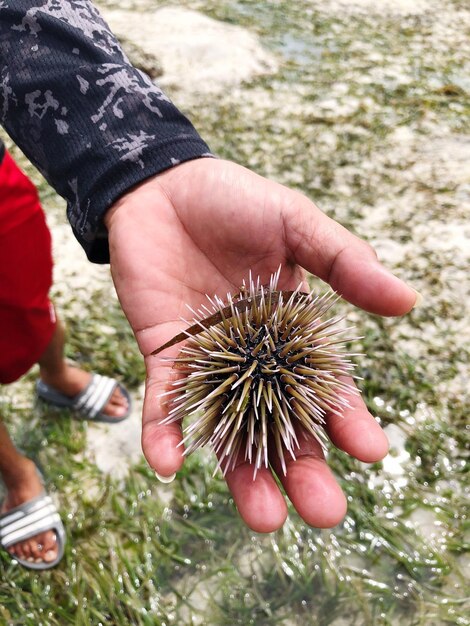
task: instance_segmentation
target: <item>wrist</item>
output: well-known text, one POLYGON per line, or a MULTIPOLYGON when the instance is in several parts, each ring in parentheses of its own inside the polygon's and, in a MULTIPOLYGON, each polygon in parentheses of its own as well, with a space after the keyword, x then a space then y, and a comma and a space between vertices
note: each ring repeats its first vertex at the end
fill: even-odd
POLYGON ((144 206, 149 205, 154 206, 161 201, 171 201, 174 191, 183 192, 187 188, 191 172, 201 172, 208 162, 214 160, 197 158, 183 162, 148 178, 129 189, 111 205, 103 217, 103 221, 109 233, 114 224, 124 214, 130 214, 134 211, 139 211, 144 206))
POLYGON ((169 170, 163 172, 146 179, 128 190, 115 201, 109 208, 103 217, 103 221, 109 233, 110 233, 114 225, 126 215, 132 215, 133 212, 139 210, 144 206, 148 204, 150 200, 158 202, 159 199, 164 193, 158 180, 162 176, 169 170))

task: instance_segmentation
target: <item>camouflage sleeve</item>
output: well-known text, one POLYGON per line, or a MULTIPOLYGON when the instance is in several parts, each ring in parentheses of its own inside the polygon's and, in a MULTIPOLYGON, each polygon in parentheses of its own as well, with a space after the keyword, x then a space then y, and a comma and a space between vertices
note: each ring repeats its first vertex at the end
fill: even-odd
POLYGON ((90 259, 95 262, 109 262, 109 255, 106 230, 101 219, 109 206, 128 189, 152 175, 187 160, 209 155, 209 150, 190 123, 175 107, 161 90, 143 73, 131 65, 107 25, 91 2, 84 0, 0 0, 0 123, 50 183, 67 201, 67 213, 74 232, 90 259))

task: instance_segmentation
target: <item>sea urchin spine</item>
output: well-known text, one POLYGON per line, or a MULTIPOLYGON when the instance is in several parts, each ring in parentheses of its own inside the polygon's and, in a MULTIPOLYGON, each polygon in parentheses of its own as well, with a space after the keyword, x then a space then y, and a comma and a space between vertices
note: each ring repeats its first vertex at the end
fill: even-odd
POLYGON ((345 395, 358 392, 355 387, 342 379, 353 371, 354 365, 344 350, 346 329, 338 328, 339 317, 326 319, 325 315, 339 297, 333 291, 319 296, 297 290, 291 292, 277 291, 280 269, 271 278, 269 286, 262 286, 250 278, 248 286, 244 285, 236 298, 229 294, 225 303, 218 297, 208 298, 212 308, 204 306, 194 314, 193 327, 184 333, 189 339, 174 362, 180 376, 167 395, 172 396, 167 423, 182 420, 191 415, 196 418, 183 430, 187 454, 206 444, 210 444, 217 454, 220 466, 224 474, 244 460, 254 464, 254 478, 261 465, 268 466, 268 442, 272 441, 286 474, 286 453, 294 459, 299 448, 298 436, 303 431, 312 435, 325 447, 326 437, 323 428, 326 414, 340 414, 349 404, 345 395))

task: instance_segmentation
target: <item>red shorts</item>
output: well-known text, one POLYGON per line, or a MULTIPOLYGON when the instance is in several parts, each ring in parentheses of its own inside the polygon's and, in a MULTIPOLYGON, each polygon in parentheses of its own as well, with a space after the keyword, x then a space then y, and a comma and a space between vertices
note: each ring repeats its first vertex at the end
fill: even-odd
POLYGON ((0 383, 9 383, 15 381, 35 364, 44 352, 52 337, 55 327, 55 317, 53 308, 48 296, 52 281, 52 269, 51 238, 35 187, 16 165, 7 151, 0 165, 0 383))

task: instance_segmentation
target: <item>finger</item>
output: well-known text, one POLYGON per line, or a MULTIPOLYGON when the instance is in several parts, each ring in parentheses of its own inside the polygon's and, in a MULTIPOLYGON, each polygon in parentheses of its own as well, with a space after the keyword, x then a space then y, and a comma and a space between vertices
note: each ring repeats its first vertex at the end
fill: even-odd
POLYGON ((340 523, 346 514, 347 506, 346 498, 327 465, 320 445, 311 435, 303 433, 298 437, 300 449, 295 450, 296 461, 289 454, 285 452, 286 474, 283 473, 278 455, 273 452, 270 457, 272 465, 294 507, 305 522, 311 526, 318 528, 330 528, 340 523))
POLYGON ((167 424, 162 423, 166 413, 161 404, 160 393, 164 387, 156 383, 147 383, 143 411, 142 446, 143 452, 150 466, 162 477, 169 477, 180 469, 184 461, 182 441, 181 425, 175 422, 167 424))
POLYGON ((269 533, 281 528, 287 517, 287 507, 283 496, 270 470, 264 467, 259 469, 254 480, 254 465, 244 462, 231 471, 227 472, 226 480, 240 515, 247 526, 256 532, 263 533, 269 533))
POLYGON ((177 422, 165 423, 171 406, 172 395, 163 395, 172 389, 172 382, 177 378, 177 372, 173 368, 172 360, 165 360, 175 358, 179 352, 180 346, 175 346, 164 352, 165 361, 160 355, 146 357, 147 377, 143 409, 142 450, 149 464, 161 477, 169 477, 180 469, 184 461, 181 424, 177 422))
POLYGON ((383 315, 402 315, 410 311, 417 301, 417 292, 395 276, 381 265, 374 250, 367 244, 321 212, 316 206, 303 196, 297 193, 293 200, 292 195, 283 212, 286 245, 292 256, 292 260, 330 284, 332 288, 353 304, 371 312, 383 315))
POLYGON ((162 401, 159 397, 163 387, 154 381, 146 384, 146 390, 143 411, 142 448, 149 465, 162 477, 170 477, 180 469, 184 461, 181 426, 178 422, 168 423, 161 423, 166 416, 167 409, 162 406, 162 401))
MULTIPOLYGON (((358 395, 351 395, 347 397, 351 408, 345 408, 341 415, 329 414, 326 418, 326 430, 332 442, 339 448, 363 462, 370 463, 379 461, 387 455, 389 448, 389 442, 381 427, 369 412, 362 398, 358 395)), ((353 384, 351 379, 344 379, 348 384, 353 384)))

